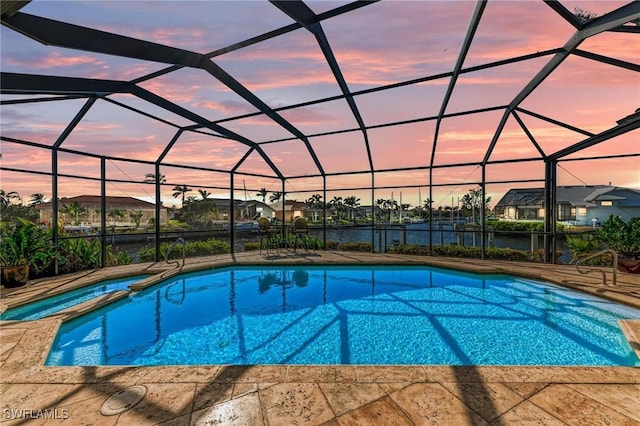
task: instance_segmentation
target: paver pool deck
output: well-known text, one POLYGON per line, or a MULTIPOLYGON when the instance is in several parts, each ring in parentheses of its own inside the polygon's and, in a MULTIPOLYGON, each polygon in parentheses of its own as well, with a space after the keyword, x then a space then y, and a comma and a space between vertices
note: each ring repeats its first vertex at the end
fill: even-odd
MULTIPOLYGON (((161 424, 166 425, 415 425, 484 425, 534 424, 545 425, 640 425, 640 367, 452 366, 368 366, 352 365, 314 366, 294 365, 113 367, 44 367, 45 359, 61 322, 127 294, 117 293, 86 302, 50 317, 35 321, 0 321, 0 395, 2 424, 131 425, 161 424), (119 414, 106 416, 99 411, 111 395, 135 385, 143 385, 147 394, 141 401, 119 414)), ((600 274, 580 275, 572 266, 329 251, 285 253, 267 255, 254 252, 187 259, 184 271, 236 264, 427 264, 479 272, 505 272, 550 281, 640 308, 640 276, 619 273, 617 286, 603 286, 600 274)), ((147 273, 161 273, 174 267, 165 263, 146 263, 91 271, 37 281, 18 289, 1 289, 3 309, 103 279, 147 273)), ((640 323, 639 319, 625 322, 621 325, 635 352, 640 354, 640 323)))

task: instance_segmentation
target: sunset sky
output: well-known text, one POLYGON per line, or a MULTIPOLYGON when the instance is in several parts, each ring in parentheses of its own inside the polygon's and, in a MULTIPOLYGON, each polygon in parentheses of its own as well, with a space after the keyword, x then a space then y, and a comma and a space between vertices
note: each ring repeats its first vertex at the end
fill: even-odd
MULTIPOLYGON (((385 0, 324 21, 321 25, 365 124, 371 126, 437 116, 450 81, 448 76, 412 85, 357 95, 362 90, 452 72, 476 3, 471 1, 393 1, 385 0)), ((35 1, 22 8, 22 12, 205 54, 295 22, 268 1, 35 1)), ((615 126, 616 121, 640 108, 640 73, 571 54, 519 107, 585 131, 581 133, 524 113, 518 115, 547 155, 615 126)), ((481 162, 505 111, 500 110, 443 119, 439 130, 435 157, 431 159, 436 119, 367 130, 378 187, 374 198, 404 197, 403 202, 414 205, 428 196, 429 171, 385 171, 395 169, 470 163, 481 162)), ((194 123, 127 93, 107 96, 116 104, 100 98, 61 146, 67 149, 121 158, 106 161, 108 178, 107 195, 153 199, 154 186, 141 183, 147 173, 154 173, 154 166, 124 160, 155 161, 179 128, 194 123), (121 107, 118 103, 133 107, 173 124, 163 123, 121 107)), ((342 94, 313 34, 303 28, 210 59, 273 109, 342 94)), ((259 144, 285 177, 320 174, 304 143, 264 114, 229 120, 258 110, 203 69, 183 68, 137 84, 143 88, 218 124, 259 144)), ((462 69, 562 47, 577 30, 542 1, 489 1, 462 69)), ((0 67, 5 72, 130 81, 169 67, 165 64, 45 45, 3 26, 1 30, 0 67)), ((363 135, 345 99, 278 111, 281 116, 306 135, 326 174, 370 170, 363 135), (342 130, 346 132, 325 136, 315 135, 342 130)), ((553 56, 545 56, 460 75, 445 113, 449 114, 509 104, 553 56)), ((51 146, 85 102, 85 98, 37 103, 5 104, 0 108, 1 136, 51 146)), ((205 132, 184 132, 165 159, 166 164, 229 170, 247 153, 247 145, 205 132)), ((559 185, 610 184, 640 189, 639 157, 560 162, 559 185)), ((509 187, 543 187, 544 182, 505 182, 544 179, 544 163, 538 161, 487 166, 487 191, 495 203, 509 187)), ((433 188, 435 205, 450 205, 481 181, 481 168, 474 165, 433 170, 433 188)), ((228 197, 229 174, 162 166, 168 185, 163 190, 164 205, 180 204, 171 194, 172 185, 184 184, 209 191, 218 197, 228 197)), ((640 66, 640 33, 604 32, 584 40, 579 49, 640 66)), ((1 167, 51 173, 50 150, 2 141, 1 167)), ((489 160, 541 157, 515 118, 510 116, 489 160)), ((33 192, 51 196, 51 179, 48 175, 0 170, 0 188, 19 192, 27 200, 33 192)), ((640 129, 569 156, 582 157, 640 153, 640 129)), ((370 186, 371 174, 327 177, 328 197, 358 195, 364 204, 372 202, 370 190, 338 190, 370 186)), ((100 178, 100 159, 60 152, 58 173, 100 178)), ((281 182, 276 178, 236 175, 236 197, 244 200, 243 186, 255 200, 257 190, 282 191, 281 182)), ((60 177, 59 196, 100 194, 100 182, 60 177)), ((289 198, 303 200, 322 189, 323 178, 287 179, 289 198)), ((602 16, 629 2, 611 0, 603 1, 560 1, 570 11, 579 8, 602 16)), ((255 151, 237 171, 275 176, 255 151)), ((316 15, 348 3, 343 1, 307 1, 316 15)), ((28 95, 2 95, 1 100, 30 99, 28 95)))

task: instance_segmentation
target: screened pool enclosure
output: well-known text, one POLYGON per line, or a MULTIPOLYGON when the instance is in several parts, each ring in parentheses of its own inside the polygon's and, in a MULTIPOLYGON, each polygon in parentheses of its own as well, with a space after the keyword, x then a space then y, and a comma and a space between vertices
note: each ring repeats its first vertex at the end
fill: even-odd
POLYGON ((62 223, 66 230, 51 225, 51 239, 88 239, 100 241, 103 266, 109 245, 134 253, 143 248, 160 260, 160 242, 214 238, 228 242, 231 252, 243 251, 257 238, 254 222, 260 215, 285 224, 302 215, 310 221, 310 234, 324 248, 340 243, 363 243, 370 251, 385 251, 397 245, 430 246, 447 245, 476 246, 484 257, 488 248, 521 246, 538 252, 544 262, 554 262, 563 235, 576 227, 596 227, 608 212, 638 215, 640 135, 640 2, 608 1, 268 1, 51 2, 2 1, 1 90, 2 194, 22 194, 7 203, 27 203, 30 195, 43 224, 62 223), (493 221, 537 221, 543 224, 539 231, 501 236, 494 226, 493 221), (589 188, 583 198, 560 199, 559 188, 589 188))

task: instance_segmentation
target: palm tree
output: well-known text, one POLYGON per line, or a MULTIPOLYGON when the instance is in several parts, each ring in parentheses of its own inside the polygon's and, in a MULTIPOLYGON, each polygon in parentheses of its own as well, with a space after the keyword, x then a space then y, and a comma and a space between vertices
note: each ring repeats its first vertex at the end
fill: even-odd
POLYGON ((317 221, 317 210, 322 207, 322 205, 321 201, 322 197, 320 194, 315 194, 305 201, 306 205, 307 203, 307 208, 313 212, 313 221, 317 221))
POLYGON ((192 191, 192 189, 187 187, 186 185, 177 185, 173 187, 173 192, 172 196, 175 198, 181 197, 182 201, 181 202, 182 206, 184 206, 185 196, 186 193, 192 191))
POLYGON ((135 210, 137 211, 130 212, 129 214, 130 218, 134 221, 137 229, 139 227, 141 220, 144 215, 145 214, 141 211, 143 210, 135 210))
POLYGON ((329 203, 333 208, 337 216, 338 220, 340 219, 341 215, 341 211, 344 205, 342 197, 338 196, 334 196, 332 200, 329 201, 329 203))
POLYGON ((391 198, 392 199, 384 200, 383 202, 383 206, 387 211, 388 209, 389 217, 389 221, 391 224, 392 220, 392 211, 396 211, 399 207, 397 202, 395 199, 391 198))
POLYGON ((430 198, 426 198, 423 203, 425 215, 426 216, 425 218, 431 219, 432 215, 432 206, 433 202, 430 198))
POLYGON ((126 214, 126 209, 111 209, 107 214, 107 216, 111 218, 113 221, 111 225, 112 228, 115 228, 116 218, 123 219, 126 214))
POLYGON ((207 191, 202 189, 198 189, 198 191, 200 195, 202 200, 204 200, 208 198, 211 193, 207 191))
POLYGON ((73 218, 73 225, 79 225, 80 221, 80 216, 88 214, 88 209, 80 204, 76 201, 75 201, 69 205, 63 205, 62 210, 63 213, 71 215, 73 218))
POLYGON ((284 193, 280 192, 276 191, 275 193, 274 191, 270 197, 270 202, 273 203, 277 202, 282 198, 283 194, 284 193))
POLYGON ((11 202, 11 200, 16 199, 21 200, 21 197, 18 192, 12 191, 7 193, 3 190, 0 189, 0 204, 3 208, 4 207, 8 206, 11 202))
MULTIPOLYGON (((375 203, 376 205, 379 209, 384 211, 385 209, 385 204, 386 200, 381 198, 379 199, 377 199, 375 203)), ((382 220, 382 214, 377 215, 379 216, 380 220, 382 220)))
POLYGON ((45 201, 44 194, 42 193, 35 193, 31 195, 31 199, 29 203, 29 206, 33 206, 41 204, 45 201))
POLYGON ((262 198, 262 202, 265 203, 266 203, 266 197, 268 193, 268 192, 266 188, 261 188, 259 192, 256 194, 257 196, 262 198))
MULTIPOLYGON (((156 175, 152 173, 147 173, 149 174, 146 174, 144 179, 143 182, 148 183, 156 183, 156 175)), ((159 176, 159 183, 162 184, 166 183, 166 179, 165 175, 161 174, 159 176)))
POLYGON ((349 196, 344 199, 344 205, 346 205, 349 209, 349 219, 351 220, 355 220, 354 210, 358 207, 360 206, 360 199, 355 196, 349 196))

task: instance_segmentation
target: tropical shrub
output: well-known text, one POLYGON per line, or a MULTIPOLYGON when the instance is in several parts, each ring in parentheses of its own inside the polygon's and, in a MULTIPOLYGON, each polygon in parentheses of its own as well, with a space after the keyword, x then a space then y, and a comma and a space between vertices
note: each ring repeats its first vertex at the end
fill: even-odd
MULTIPOLYGON (((492 228, 494 232, 507 233, 514 232, 512 233, 531 232, 544 232, 544 222, 540 221, 510 221, 492 220, 488 220, 486 224, 492 228)), ((556 226, 556 230, 563 231, 566 227, 559 222, 556 226)))
POLYGON ((567 244, 572 257, 569 263, 572 264, 576 262, 580 259, 600 249, 600 243, 598 239, 594 238, 594 236, 589 234, 581 234, 579 235, 567 235, 566 238, 567 244))
POLYGON ((250 242, 246 242, 244 245, 244 251, 256 251, 260 249, 260 241, 252 241, 250 242))
POLYGON ((337 250, 340 245, 340 243, 339 241, 331 240, 327 240, 325 249, 328 250, 337 250))
MULTIPOLYGON (((448 257, 469 258, 482 259, 482 249, 479 247, 469 247, 457 245, 444 245, 428 246, 406 245, 397 246, 388 248, 390 253, 399 254, 426 255, 448 257)), ((544 251, 540 250, 533 253, 523 250, 519 250, 508 248, 500 248, 490 247, 485 249, 485 259, 519 261, 527 261, 531 259, 535 262, 542 262, 544 259, 544 251)), ((559 251, 556 254, 556 260, 562 256, 563 252, 559 251)))
POLYGON ((16 218, 13 226, 3 226, 0 230, 0 264, 4 266, 23 265, 28 264, 31 270, 35 275, 39 275, 45 272, 51 265, 56 257, 56 252, 52 243, 50 230, 27 219, 23 218, 16 218))
POLYGON ((347 242, 339 245, 338 250, 346 251, 365 252, 372 252, 372 247, 371 243, 363 242, 347 242))
MULTIPOLYGON (((200 256, 207 256, 216 254, 229 253, 231 250, 228 242, 212 238, 207 240, 188 242, 185 245, 185 254, 187 257, 200 256)), ((155 248, 153 247, 140 249, 138 253, 141 261, 155 261, 155 248)), ((169 254, 169 259, 178 259, 182 257, 182 248, 180 245, 176 245, 169 254)), ((167 253, 172 244, 163 241, 160 246, 160 252, 163 259, 167 259, 167 253)))
POLYGON ((633 217, 628 222, 624 222, 619 216, 610 215, 607 219, 597 231, 597 239, 609 248, 619 253, 631 255, 636 255, 640 254, 640 217, 633 217))

